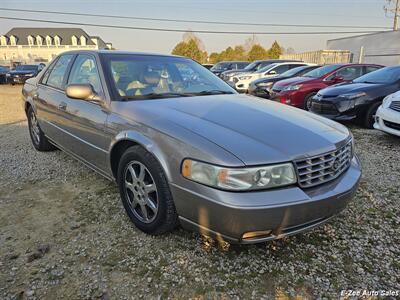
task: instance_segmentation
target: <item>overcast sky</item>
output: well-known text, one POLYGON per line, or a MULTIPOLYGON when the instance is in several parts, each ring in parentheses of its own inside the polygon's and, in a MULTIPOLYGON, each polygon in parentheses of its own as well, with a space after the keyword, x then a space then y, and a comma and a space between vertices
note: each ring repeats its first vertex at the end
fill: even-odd
MULTIPOLYGON (((147 0, 117 1, 73 0, 67 1, 55 0, 51 1, 1 0, 0 7, 6 8, 16 8, 118 15, 142 17, 232 22, 333 25, 392 26, 392 19, 386 17, 383 10, 384 0, 240 0, 147 0)), ((35 18, 76 22, 96 23, 148 27, 190 29, 196 30, 261 31, 275 32, 284 31, 333 31, 358 31, 364 29, 311 29, 278 27, 244 26, 180 23, 175 23, 156 21, 149 21, 127 20, 93 17, 64 16, 35 13, 7 12, 0 10, 0 16, 35 18)), ((112 42, 117 49, 169 53, 176 43, 182 39, 182 33, 159 32, 101 28, 86 26, 80 26, 91 35, 98 35, 108 42, 112 42)), ((257 35, 258 40, 263 46, 269 47, 275 39, 284 47, 293 47, 297 52, 321 49, 325 48, 327 39, 336 38, 346 36, 345 34, 325 35, 274 35, 257 35)), ((250 36, 238 35, 198 34, 205 44, 207 52, 220 51, 229 46, 241 44, 250 36)), ((11 27, 68 27, 65 25, 55 25, 35 22, 0 20, 0 34, 5 34, 11 27)))

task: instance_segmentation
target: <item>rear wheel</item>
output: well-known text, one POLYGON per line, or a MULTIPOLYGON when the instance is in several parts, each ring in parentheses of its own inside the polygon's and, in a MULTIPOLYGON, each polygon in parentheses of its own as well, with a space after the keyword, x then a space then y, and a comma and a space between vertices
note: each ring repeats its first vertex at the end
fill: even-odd
POLYGON ((40 127, 38 122, 34 111, 31 105, 28 109, 27 114, 29 131, 32 143, 35 149, 39 151, 52 151, 57 149, 55 146, 50 143, 44 134, 40 127))
POLYGON ((117 179, 119 187, 121 199, 125 209, 132 222, 141 230, 146 233, 155 235, 171 231, 178 225, 178 218, 166 176, 161 166, 154 156, 140 146, 132 146, 125 152, 121 158, 118 169, 118 177, 117 179))
POLYGON ((364 127, 371 129, 373 128, 373 125, 375 121, 375 117, 377 110, 381 104, 381 102, 380 102, 372 104, 369 108, 368 108, 364 117, 363 123, 364 127))
POLYGON ((313 93, 312 93, 306 96, 304 102, 304 109, 308 111, 311 109, 312 99, 317 93, 315 92, 313 93))

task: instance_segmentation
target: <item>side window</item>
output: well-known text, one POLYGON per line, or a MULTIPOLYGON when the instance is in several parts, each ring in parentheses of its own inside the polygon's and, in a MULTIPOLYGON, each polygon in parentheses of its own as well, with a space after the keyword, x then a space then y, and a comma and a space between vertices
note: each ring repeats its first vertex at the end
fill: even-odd
POLYGON ((278 66, 276 67, 272 70, 267 73, 269 73, 273 71, 275 71, 275 74, 281 74, 289 70, 289 65, 280 65, 282 66, 278 66))
MULTIPOLYGON (((62 55, 58 60, 50 72, 48 76, 48 78, 43 79, 47 79, 46 82, 47 85, 56 88, 60 89, 64 89, 64 80, 66 71, 73 57, 73 55, 62 55)), ((45 77, 48 75, 46 74, 45 73, 45 77)))
POLYGON ((88 55, 78 55, 78 56, 73 65, 70 74, 68 81, 68 84, 91 84, 93 88, 96 93, 101 93, 102 91, 100 81, 96 64, 95 60, 92 56, 88 55))
POLYGON ((367 66, 366 65, 364 74, 366 74, 377 70, 381 68, 373 66, 372 66, 367 66))
POLYGON ((330 76, 329 80, 333 79, 335 76, 339 76, 343 77, 344 80, 352 80, 362 75, 362 67, 356 66, 349 66, 351 67, 346 67, 339 70, 330 76))

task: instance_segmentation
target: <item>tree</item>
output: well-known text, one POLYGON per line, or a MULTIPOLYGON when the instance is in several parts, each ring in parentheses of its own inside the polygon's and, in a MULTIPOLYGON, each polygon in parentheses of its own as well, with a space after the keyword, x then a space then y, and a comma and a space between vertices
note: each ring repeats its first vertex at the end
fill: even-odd
POLYGON ((207 62, 207 52, 203 51, 200 50, 195 40, 193 39, 190 40, 186 42, 182 41, 183 42, 178 43, 172 51, 172 54, 177 55, 188 57, 200 63, 204 63, 207 62))
POLYGON ((248 53, 247 58, 248 61, 260 60, 265 59, 268 57, 268 53, 267 52, 263 47, 258 44, 256 45, 254 45, 248 53))
POLYGON ((274 42, 271 47, 268 51, 268 58, 273 59, 279 59, 280 55, 282 54, 282 50, 281 46, 276 42, 278 41, 274 41, 274 42))
POLYGON ((214 64, 220 61, 219 58, 219 54, 215 52, 214 52, 210 54, 208 60, 208 62, 214 64))

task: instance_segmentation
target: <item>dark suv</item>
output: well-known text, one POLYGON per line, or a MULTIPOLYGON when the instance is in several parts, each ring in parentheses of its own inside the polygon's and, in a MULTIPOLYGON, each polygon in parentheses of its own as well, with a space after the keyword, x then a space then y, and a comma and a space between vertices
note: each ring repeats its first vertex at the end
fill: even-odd
POLYGON ((221 76, 222 72, 223 72, 231 70, 243 69, 244 68, 249 64, 249 62, 243 61, 221 61, 223 62, 219 62, 213 66, 210 70, 212 72, 216 75, 219 76, 221 76))

